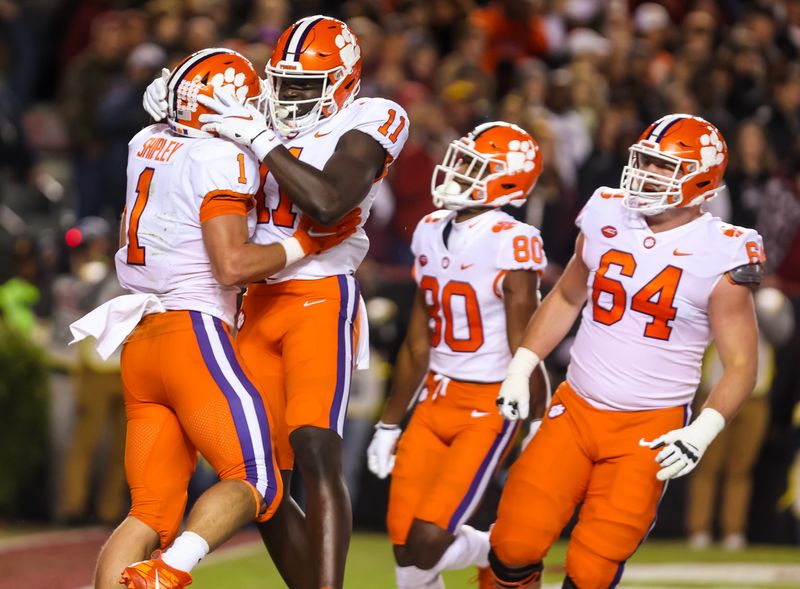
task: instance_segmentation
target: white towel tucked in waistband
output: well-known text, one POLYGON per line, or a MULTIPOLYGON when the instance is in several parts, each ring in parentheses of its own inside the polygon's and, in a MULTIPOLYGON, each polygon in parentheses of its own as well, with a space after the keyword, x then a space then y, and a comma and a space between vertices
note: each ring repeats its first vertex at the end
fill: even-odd
POLYGON ((166 312, 165 308, 156 295, 152 294, 131 294, 117 297, 103 304, 70 325, 70 329, 73 339, 70 345, 92 336, 97 339, 96 348, 99 355, 105 360, 123 343, 126 338, 135 328, 143 317, 148 314, 166 312))

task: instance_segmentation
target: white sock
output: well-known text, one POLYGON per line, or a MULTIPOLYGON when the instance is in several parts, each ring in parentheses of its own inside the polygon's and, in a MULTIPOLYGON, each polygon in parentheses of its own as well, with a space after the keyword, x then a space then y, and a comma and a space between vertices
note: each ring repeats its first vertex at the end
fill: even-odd
POLYGON ((446 570, 458 570, 473 566, 484 568, 488 566, 488 555, 490 550, 489 533, 477 530, 467 525, 462 525, 455 534, 455 539, 432 570, 440 572, 446 570))
POLYGON ((175 568, 183 571, 190 572, 208 553, 210 549, 208 543, 200 536, 193 532, 187 531, 182 533, 166 551, 162 555, 162 560, 167 564, 175 568))
POLYGON ((401 567, 396 565, 396 577, 398 589, 446 589, 441 577, 436 570, 425 570, 412 566, 401 567))

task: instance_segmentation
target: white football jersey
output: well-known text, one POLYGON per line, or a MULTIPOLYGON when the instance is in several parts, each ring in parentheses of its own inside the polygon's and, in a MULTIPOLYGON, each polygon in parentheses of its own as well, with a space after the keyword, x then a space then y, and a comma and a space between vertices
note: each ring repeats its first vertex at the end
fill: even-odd
MULTIPOLYGON (((283 144, 298 159, 319 169, 323 168, 334 152, 341 137, 350 130, 357 130, 367 134, 379 142, 387 152, 386 167, 398 156, 408 136, 409 123, 407 115, 403 108, 391 101, 380 98, 363 98, 357 100, 331 118, 324 119, 317 127, 295 138, 281 139, 283 144)), ((317 279, 339 274, 353 274, 365 256, 370 242, 363 228, 382 179, 375 182, 364 200, 360 203, 362 222, 356 233, 340 244, 318 255, 311 255, 269 278, 268 282, 278 282, 293 279, 317 279)), ((280 190, 274 176, 267 171, 264 184, 264 194, 258 197, 258 223, 253 241, 262 244, 274 243, 291 236, 297 228, 302 214, 280 190)))
POLYGON ((418 223, 413 236, 411 248, 415 257, 414 275, 419 287, 423 292, 430 316, 431 346, 429 366, 431 370, 457 380, 486 383, 503 381, 511 357, 507 335, 502 283, 507 271, 518 270, 542 271, 547 264, 539 231, 535 227, 515 221, 511 216, 499 210, 491 210, 460 223, 454 223, 455 211, 439 210, 425 217, 418 223), (444 233, 449 225, 449 235, 445 246, 444 233))
POLYGON ((595 192, 575 221, 584 236, 582 258, 588 267, 587 299, 578 333, 572 348, 567 378, 575 390, 594 406, 602 409, 630 411, 680 406, 690 403, 699 384, 703 354, 711 336, 707 310, 712 290, 725 273, 737 267, 763 260, 762 238, 753 230, 729 225, 708 213, 682 226, 653 234, 642 215, 624 208, 620 190, 603 187, 595 192))
POLYGON ((175 135, 162 123, 144 129, 129 142, 125 224, 127 244, 119 249, 115 257, 118 278, 122 286, 136 293, 155 293, 168 310, 194 310, 207 313, 233 325, 238 287, 221 286, 213 277, 210 261, 203 242, 201 223, 217 215, 243 210, 242 200, 248 210, 248 224, 251 236, 255 228, 255 195, 260 187, 259 164, 251 152, 229 141, 217 138, 188 138, 175 135))

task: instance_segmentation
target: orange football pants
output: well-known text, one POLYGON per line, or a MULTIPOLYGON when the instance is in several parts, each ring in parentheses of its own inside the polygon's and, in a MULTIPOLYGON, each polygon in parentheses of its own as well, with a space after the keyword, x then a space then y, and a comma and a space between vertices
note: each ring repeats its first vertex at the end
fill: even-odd
POLYGON ((338 275, 317 280, 293 280, 272 284, 258 283, 250 284, 242 302, 237 340, 241 354, 265 393, 270 411, 275 420, 277 462, 281 470, 293 469, 294 453, 289 441, 290 434, 299 427, 310 426, 333 430, 342 436, 358 339, 359 288, 354 276, 338 275))
POLYGON ((658 504, 667 485, 655 478, 660 467, 655 460, 656 451, 638 445, 641 438, 650 440, 686 424, 689 414, 688 406, 642 411, 612 411, 597 409, 584 400, 566 382, 561 384, 553 398, 539 431, 511 469, 500 501, 497 520, 491 532, 491 547, 501 562, 513 567, 540 562, 572 516, 579 503, 583 501, 578 522, 572 533, 566 560, 566 573, 580 589, 604 589, 615 586, 621 577, 623 565, 643 541, 654 523, 658 504))
POLYGON ((420 397, 408 426, 399 441, 391 482, 387 520, 388 531, 393 545, 404 545, 413 519, 430 522, 451 533, 468 520, 480 503, 487 486, 514 439, 518 426, 500 417, 495 401, 501 383, 470 383, 447 379, 430 372, 426 377, 420 397))
POLYGON ((186 507, 188 482, 194 470, 199 450, 222 479, 244 480, 253 489, 260 507, 266 502, 266 512, 254 515, 257 522, 270 518, 281 501, 282 484, 272 449, 272 427, 262 394, 242 362, 226 325, 220 319, 195 311, 172 311, 145 316, 126 341, 122 351, 121 368, 127 419, 125 467, 132 498, 131 514, 158 532, 162 548, 168 546, 175 537, 186 507))

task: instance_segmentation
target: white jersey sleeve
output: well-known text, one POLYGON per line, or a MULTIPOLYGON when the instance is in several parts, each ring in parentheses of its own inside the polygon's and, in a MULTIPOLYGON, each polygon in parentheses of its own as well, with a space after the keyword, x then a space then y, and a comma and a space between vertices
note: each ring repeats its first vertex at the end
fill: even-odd
POLYGON ((720 223, 720 228, 724 236, 734 241, 728 249, 730 255, 729 259, 723 263, 723 271, 727 272, 744 265, 762 263, 766 260, 765 255, 762 238, 755 230, 731 225, 724 223, 720 223))
POLYGON ((352 106, 360 110, 358 117, 352 128, 367 134, 379 142, 393 161, 399 155, 408 137, 409 131, 409 122, 408 115, 402 107, 393 101, 381 98, 371 98, 367 100, 359 100, 352 106))
POLYGON ((207 142, 208 148, 192 150, 189 155, 192 174, 189 180, 194 195, 199 201, 201 223, 211 218, 224 214, 247 214, 255 205, 255 198, 260 186, 259 162, 251 152, 229 141, 207 142))
POLYGON ((546 257, 539 229, 524 223, 515 223, 508 229, 500 232, 501 236, 500 242, 497 252, 497 269, 508 271, 519 270, 543 271, 547 264, 546 257))

